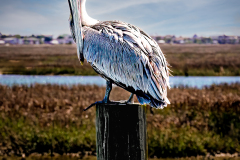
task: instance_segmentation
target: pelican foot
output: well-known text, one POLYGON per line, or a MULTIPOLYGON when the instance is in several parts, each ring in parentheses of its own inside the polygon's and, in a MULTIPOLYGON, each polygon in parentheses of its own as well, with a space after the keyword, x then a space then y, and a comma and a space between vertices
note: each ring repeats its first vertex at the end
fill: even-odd
POLYGON ((128 100, 121 102, 119 103, 128 104, 134 104, 134 97, 133 99, 134 94, 132 93, 129 98, 128 100))
POLYGON ((100 104, 118 104, 121 102, 111 101, 107 101, 107 102, 104 100, 100 101, 96 101, 96 102, 91 104, 91 105, 84 109, 84 111, 88 110, 89 109, 95 105, 100 104))
POLYGON ((118 103, 123 104, 134 104, 134 101, 130 100, 124 100, 126 101, 121 101, 118 103))

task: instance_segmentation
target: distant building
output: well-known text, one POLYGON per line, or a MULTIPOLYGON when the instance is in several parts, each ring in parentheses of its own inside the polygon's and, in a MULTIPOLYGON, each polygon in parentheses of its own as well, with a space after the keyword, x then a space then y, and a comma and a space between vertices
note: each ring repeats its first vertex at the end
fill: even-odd
POLYGON ((193 43, 196 43, 201 44, 202 42, 202 37, 200 37, 195 34, 192 38, 193 43))
POLYGON ((183 37, 178 37, 180 38, 175 38, 173 42, 179 44, 184 44, 185 42, 183 37))
POLYGON ((187 37, 185 38, 184 39, 184 43, 190 44, 193 43, 193 39, 191 38, 187 37))
POLYGON ((61 44, 73 44, 74 42, 73 38, 71 37, 73 36, 67 35, 61 35, 63 36, 59 36, 57 39, 58 43, 61 44))
POLYGON ((194 33, 193 39, 197 39, 199 37, 195 34, 194 33))
POLYGON ((222 35, 218 37, 218 43, 221 44, 226 44, 226 40, 227 36, 226 35, 222 35))
POLYGON ((29 45, 38 44, 36 45, 40 44, 40 40, 38 38, 32 37, 26 37, 28 38, 24 38, 23 43, 26 44, 31 44, 29 45))
MULTIPOLYGON (((240 44, 240 36, 232 36, 222 35, 207 37, 197 36, 199 35, 195 34, 191 37, 177 37, 174 35, 170 35, 162 36, 158 35, 150 36, 159 44, 169 43, 184 44, 189 44, 193 43, 202 44, 240 44)), ((60 35, 57 39, 53 39, 53 35, 33 35, 29 37, 18 35, 4 35, 0 32, 0 44, 2 44, 11 45, 9 44, 15 45, 20 44, 18 45, 27 44, 31 45, 38 44, 71 44, 75 43, 71 35, 66 34, 62 35, 60 35)))
POLYGON ((226 36, 226 43, 229 44, 238 44, 239 42, 239 40, 237 36, 226 36))
POLYGON ((201 37, 201 43, 206 44, 211 44, 212 43, 212 39, 209 37, 201 37))
POLYGON ((12 44, 13 45, 18 44, 18 38, 12 37, 8 37, 3 39, 6 44, 12 44))
POLYGON ((219 44, 218 41, 219 40, 212 40, 212 44, 219 44))
POLYGON ((0 40, 0 45, 4 45, 5 43, 5 41, 4 40, 0 40))
POLYGON ((157 37, 159 36, 155 36, 151 35, 151 38, 155 40, 156 41, 157 41, 157 37))
POLYGON ((158 40, 157 43, 160 44, 165 44, 165 41, 163 40, 158 40))
POLYGON ((173 43, 173 42, 176 37, 173 35, 166 35, 164 38, 165 42, 168 43, 173 43))
POLYGON ((55 40, 52 40, 48 43, 54 45, 55 45, 59 44, 58 40, 54 39, 55 40))
POLYGON ((51 44, 49 43, 53 40, 53 36, 51 35, 42 35, 44 38, 44 43, 47 44, 51 44))
POLYGON ((213 36, 209 37, 211 38, 213 44, 218 44, 216 43, 221 44, 239 44, 240 40, 240 38, 237 36, 233 36, 221 35, 219 36, 213 36))
POLYGON ((24 40, 25 39, 22 38, 18 39, 18 43, 19 45, 23 45, 24 44, 24 40))
POLYGON ((151 38, 152 38, 157 42, 160 40, 164 40, 164 36, 158 36, 160 35, 156 36, 151 36, 151 38))

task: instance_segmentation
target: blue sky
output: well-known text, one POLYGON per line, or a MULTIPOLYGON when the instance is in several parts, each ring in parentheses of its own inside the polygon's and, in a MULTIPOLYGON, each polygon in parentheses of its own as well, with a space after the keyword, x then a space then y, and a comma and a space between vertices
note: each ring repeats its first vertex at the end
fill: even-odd
MULTIPOLYGON (((191 36, 195 33, 199 35, 206 36, 223 34, 232 35, 240 35, 240 0, 87 0, 87 12, 92 17, 99 20, 119 20, 133 24, 144 30, 147 33, 151 35, 167 35, 169 34, 179 36, 191 36)), ((23 35, 40 34, 53 34, 55 37, 61 34, 70 34, 68 19, 69 15, 69 10, 67 0, 0 0, 0 32, 7 34, 19 34, 23 35)))

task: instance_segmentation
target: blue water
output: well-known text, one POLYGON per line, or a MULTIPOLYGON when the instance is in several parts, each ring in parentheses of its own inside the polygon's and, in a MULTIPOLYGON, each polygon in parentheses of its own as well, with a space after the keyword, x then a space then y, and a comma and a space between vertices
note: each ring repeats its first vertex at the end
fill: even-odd
MULTIPOLYGON (((0 75, 0 84, 9 86, 18 85, 30 85, 38 83, 39 84, 51 84, 68 85, 68 86, 80 84, 85 85, 92 85, 105 86, 105 80, 99 76, 38 76, 16 75, 0 75)), ((176 76, 174 77, 170 77, 170 83, 172 87, 176 87, 184 85, 185 86, 200 88, 214 84, 228 83, 229 84, 239 82, 240 84, 240 77, 199 77, 195 76, 191 77, 176 76)))

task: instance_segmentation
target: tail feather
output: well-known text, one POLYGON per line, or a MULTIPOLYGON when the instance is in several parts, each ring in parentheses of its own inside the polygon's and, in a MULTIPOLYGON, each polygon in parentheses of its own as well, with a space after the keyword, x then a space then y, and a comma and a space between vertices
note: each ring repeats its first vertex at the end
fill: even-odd
POLYGON ((144 98, 140 96, 137 95, 137 98, 140 104, 150 104, 151 102, 152 101, 148 98, 144 98))
POLYGON ((162 109, 168 105, 166 104, 170 104, 170 103, 167 97, 162 101, 157 100, 153 98, 151 98, 145 94, 144 97, 137 95, 137 98, 140 104, 148 104, 152 107, 159 109, 162 109))

